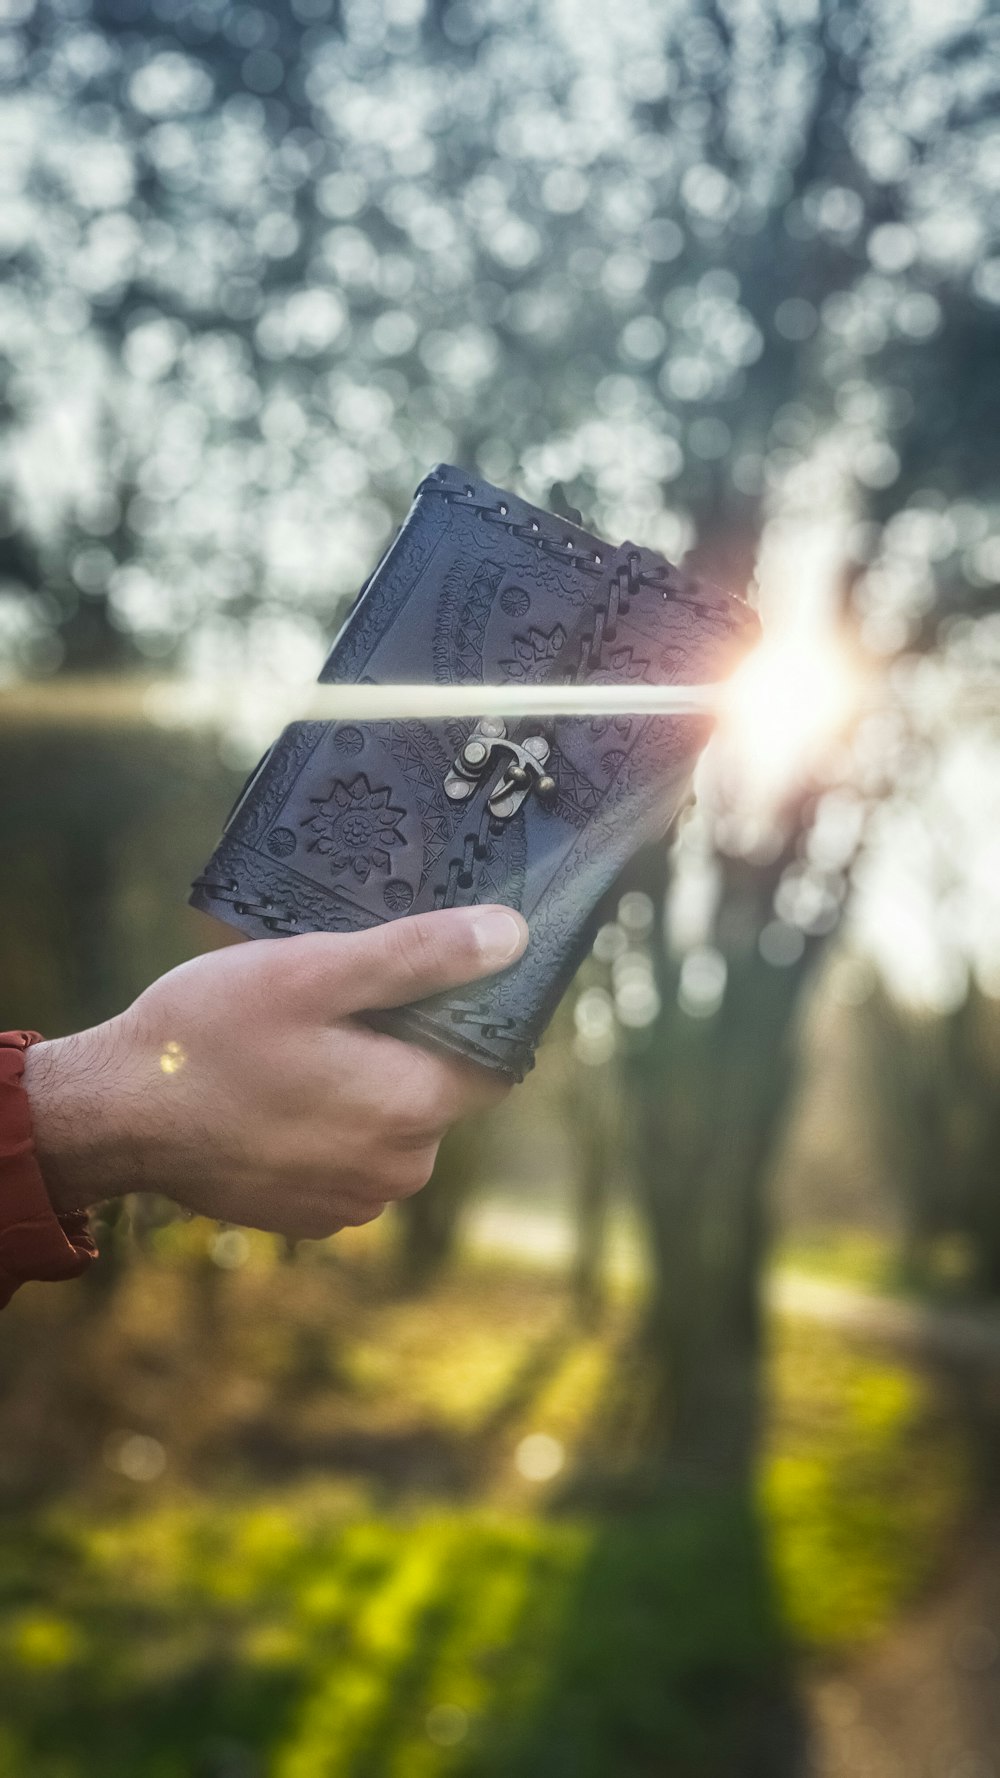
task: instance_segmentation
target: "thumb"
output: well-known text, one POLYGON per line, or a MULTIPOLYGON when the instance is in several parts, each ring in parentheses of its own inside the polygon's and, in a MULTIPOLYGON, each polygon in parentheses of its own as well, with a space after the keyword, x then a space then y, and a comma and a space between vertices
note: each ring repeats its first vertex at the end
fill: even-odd
MULTIPOLYGON (((314 985, 332 1015, 394 1007, 489 976, 511 965, 525 950, 529 931, 521 914, 501 906, 476 906, 444 910, 396 919, 370 930, 326 939, 333 971, 325 980, 318 970, 314 985)), ((299 944, 314 942, 306 937, 299 944)))

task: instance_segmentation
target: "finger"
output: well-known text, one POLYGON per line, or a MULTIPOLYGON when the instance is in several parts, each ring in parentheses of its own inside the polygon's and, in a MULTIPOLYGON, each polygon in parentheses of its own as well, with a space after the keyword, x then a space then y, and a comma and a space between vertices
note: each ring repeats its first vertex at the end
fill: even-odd
POLYGON ((331 1020, 356 1012, 399 1006, 492 975, 512 964, 523 953, 529 935, 522 915, 497 905, 439 911, 390 921, 366 932, 338 935, 310 934, 285 941, 303 988, 303 999, 331 1020))
POLYGON ((295 1239, 323 1240, 339 1233, 345 1228, 364 1226, 378 1219, 386 1210, 388 1199, 370 1200, 351 1205, 337 1201, 330 1203, 321 1198, 299 1208, 288 1220, 288 1226, 283 1225, 281 1231, 295 1239))
POLYGON ((352 1221, 360 1214, 363 1221, 374 1204, 380 1211, 390 1202, 415 1195, 427 1184, 433 1172, 440 1140, 435 1136, 409 1148, 395 1145, 387 1140, 378 1154, 373 1154, 365 1168, 354 1173, 349 1190, 345 1191, 339 1178, 332 1195, 324 1193, 322 1184, 317 1180, 310 1189, 318 1201, 326 1200, 332 1212, 345 1222, 352 1221))
POLYGON ((419 1148, 401 1153, 398 1159, 379 1170, 378 1192, 390 1201, 398 1201, 414 1196, 426 1186, 432 1177, 439 1145, 436 1139, 419 1148))
POLYGON ((404 1136, 411 1132, 418 1137, 421 1131, 435 1132, 439 1137, 453 1124, 465 1118, 491 1110, 503 1102, 511 1088, 511 1082, 489 1068, 407 1045, 406 1049, 419 1059, 416 1067, 406 1065, 400 1069, 401 1092, 393 1094, 392 1110, 404 1136))
POLYGON ((498 1071, 465 1059, 449 1056, 447 1063, 451 1076, 456 1108, 450 1121, 495 1109, 507 1098, 512 1088, 512 1080, 498 1071))
MULTIPOLYGON (((412 1147, 442 1136, 451 1123, 474 1113, 494 1108, 506 1098, 512 1084, 495 1070, 358 1025, 357 1034, 359 1051, 356 1090, 386 1122, 395 1143, 412 1147)), ((337 1083, 338 1100, 344 1084, 342 1077, 337 1083)), ((331 1051, 337 1035, 331 1033, 331 1051)))
POLYGON ((376 1220, 384 1213, 388 1206, 389 1199, 381 1199, 360 1204, 341 1216, 338 1227, 362 1227, 376 1220))

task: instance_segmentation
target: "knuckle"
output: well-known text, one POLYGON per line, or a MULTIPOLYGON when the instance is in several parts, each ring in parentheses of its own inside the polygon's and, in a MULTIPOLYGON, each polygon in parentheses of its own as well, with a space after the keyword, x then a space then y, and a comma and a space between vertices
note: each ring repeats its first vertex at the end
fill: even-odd
POLYGON ((402 1166, 397 1160, 388 1170, 379 1188, 393 1201, 398 1201, 416 1195, 430 1180, 434 1169, 438 1146, 435 1142, 407 1156, 402 1166))
POLYGON ((451 1120, 454 1095, 451 1091, 447 1073, 433 1058, 414 1050, 396 1075, 389 1108, 390 1122, 397 1132, 406 1136, 417 1137, 442 1128, 451 1120))
POLYGON ((388 941, 393 949, 393 956, 403 974, 421 985, 440 965, 440 948, 432 925, 422 917, 393 921, 386 929, 391 936, 388 941))
POLYGON ((403 1087, 394 1090, 391 1104, 385 1108, 385 1126, 390 1139, 411 1140, 417 1137, 426 1123, 426 1100, 422 1094, 403 1087))

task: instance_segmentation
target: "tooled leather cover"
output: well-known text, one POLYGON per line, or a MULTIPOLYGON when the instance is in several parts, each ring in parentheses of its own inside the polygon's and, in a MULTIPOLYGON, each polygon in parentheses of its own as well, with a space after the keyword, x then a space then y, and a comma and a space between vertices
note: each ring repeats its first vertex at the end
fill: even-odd
MULTIPOLYGON (((692 771, 711 726, 700 718, 559 718, 544 725, 555 792, 544 800, 534 788, 506 821, 492 816, 486 802, 503 770, 502 760, 467 800, 455 803, 444 792, 445 777, 474 726, 471 722, 292 723, 280 736, 246 787, 190 900, 254 937, 367 928, 389 918, 450 905, 499 901, 521 909, 532 938, 524 957, 504 975, 378 1018, 388 1029, 440 1045, 520 1079, 530 1066, 538 1039, 590 941, 592 911, 637 846, 665 832, 688 796, 692 771)), ((334 682, 504 683, 553 679, 588 684, 702 682, 723 676, 757 637, 757 620, 741 601, 689 578, 657 554, 628 543, 616 547, 458 469, 440 465, 418 487, 410 514, 349 616, 319 677, 334 682)), ((538 724, 509 725, 521 741, 538 724)))

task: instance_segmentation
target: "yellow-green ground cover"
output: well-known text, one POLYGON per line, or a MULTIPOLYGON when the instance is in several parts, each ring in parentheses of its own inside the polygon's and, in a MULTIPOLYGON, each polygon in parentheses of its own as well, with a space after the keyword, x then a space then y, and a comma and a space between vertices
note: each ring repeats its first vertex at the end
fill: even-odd
MULTIPOLYGON (((586 1476, 614 1465, 631 1371, 623 1357, 634 1307, 616 1301, 600 1334, 576 1332, 558 1279, 468 1262, 426 1298, 397 1300, 381 1287, 380 1259, 358 1243, 348 1262, 277 1266, 255 1248, 239 1272, 207 1271, 180 1234, 130 1270, 109 1301, 61 1331, 76 1333, 64 1389, 91 1375, 89 1409, 101 1436, 73 1452, 74 1476, 10 1471, 0 1574, 0 1773, 3 1778, 445 1778, 637 1778, 732 1773, 765 1717, 792 1721, 790 1662, 796 1649, 838 1650, 880 1633, 939 1563, 963 1511, 961 1444, 920 1375, 804 1322, 780 1319, 772 1329, 768 1425, 754 1488, 679 1487, 630 1510, 587 1504, 586 1476), (163 1455, 163 1473, 133 1480, 113 1468, 125 1428, 136 1425, 163 1455), (542 1482, 518 1466, 524 1439, 544 1435, 558 1467, 542 1482)), ((14 1373, 40 1328, 36 1306, 19 1312, 2 1409, 9 1428, 27 1425, 14 1373)))

